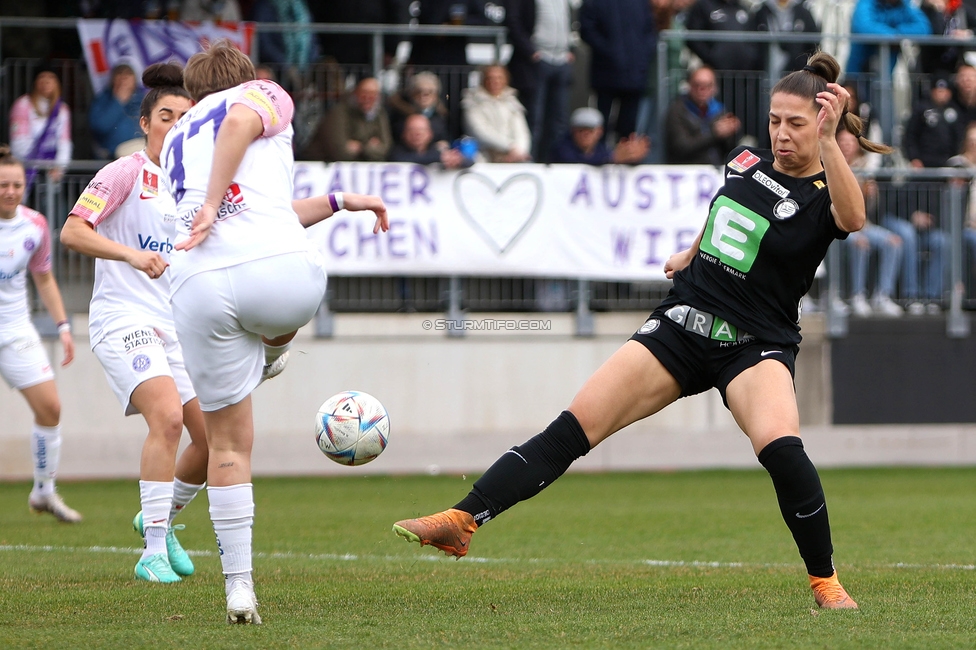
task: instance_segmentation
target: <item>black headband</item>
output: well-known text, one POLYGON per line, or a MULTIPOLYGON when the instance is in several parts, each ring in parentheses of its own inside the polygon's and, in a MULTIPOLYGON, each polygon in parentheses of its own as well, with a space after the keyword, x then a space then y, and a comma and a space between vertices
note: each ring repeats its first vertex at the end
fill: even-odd
POLYGON ((802 69, 803 70, 817 75, 820 76, 820 73, 814 68, 808 65, 804 65, 802 69))

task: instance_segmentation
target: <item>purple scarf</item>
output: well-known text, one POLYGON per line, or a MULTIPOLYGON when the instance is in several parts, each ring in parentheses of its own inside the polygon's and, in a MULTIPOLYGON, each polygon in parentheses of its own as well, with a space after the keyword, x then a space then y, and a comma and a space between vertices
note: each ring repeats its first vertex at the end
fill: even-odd
MULTIPOLYGON (((56 120, 63 105, 63 101, 59 98, 51 108, 48 118, 42 131, 35 140, 27 157, 28 161, 37 160, 56 160, 58 137, 56 126, 56 120)), ((28 194, 38 170, 35 166, 27 170, 27 182, 24 195, 28 194)))

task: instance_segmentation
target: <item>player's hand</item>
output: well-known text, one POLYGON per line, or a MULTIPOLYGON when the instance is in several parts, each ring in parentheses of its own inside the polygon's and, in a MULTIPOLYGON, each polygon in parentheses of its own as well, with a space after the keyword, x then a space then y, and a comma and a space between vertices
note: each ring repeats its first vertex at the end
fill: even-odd
POLYGON ((841 85, 834 83, 827 83, 828 90, 818 93, 815 101, 821 106, 817 119, 818 139, 835 139, 837 126, 843 113, 844 108, 849 105, 850 93, 841 85))
POLYGON ((61 342, 64 353, 64 357, 61 363, 62 367, 69 365, 73 361, 75 354, 75 348, 71 330, 67 330, 58 334, 61 342))
POLYGON ((128 262, 132 267, 147 274, 150 279, 158 279, 170 264, 157 253, 149 251, 133 251, 128 262))
POLYGON ((691 249, 687 249, 687 250, 671 255, 665 263, 664 268, 665 274, 668 279, 673 279, 675 273, 685 268, 690 262, 694 253, 691 249))
POLYGON ((376 217, 376 221, 372 232, 377 235, 380 231, 387 232, 389 229, 389 219, 386 207, 383 201, 380 197, 372 195, 365 195, 349 193, 343 193, 343 209, 354 212, 359 211, 371 211, 375 213, 376 217))
POLYGON ((215 207, 205 203, 195 214, 194 217, 189 238, 178 243, 173 247, 177 250, 190 250, 199 245, 202 241, 206 239, 216 218, 217 211, 215 207))

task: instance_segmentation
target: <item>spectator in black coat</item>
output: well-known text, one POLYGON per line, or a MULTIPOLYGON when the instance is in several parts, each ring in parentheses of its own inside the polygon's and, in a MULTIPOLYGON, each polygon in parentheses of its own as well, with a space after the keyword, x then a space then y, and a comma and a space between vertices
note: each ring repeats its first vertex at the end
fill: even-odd
MULTIPOLYGON (((931 25, 931 34, 938 36, 949 36, 962 39, 971 39, 976 28, 976 10, 963 4, 960 0, 924 0, 920 6, 931 25)), ((952 45, 930 45, 921 47, 917 65, 920 72, 931 74, 953 74, 964 61, 963 57, 968 48, 952 45)))
POLYGON ((535 56, 536 48, 531 39, 536 26, 536 0, 506 0, 505 7, 506 11, 505 24, 508 30, 508 40, 513 49, 508 68, 511 78, 510 85, 518 91, 518 97, 525 108, 528 116, 534 115, 532 103, 536 92, 537 84, 538 60, 535 56))
POLYGON ((429 120, 422 114, 417 113, 407 117, 401 137, 401 142, 394 147, 390 154, 390 160, 394 162, 408 162, 422 165, 439 164, 446 169, 456 169, 469 167, 474 163, 471 159, 464 156, 460 151, 445 146, 437 147, 433 140, 433 133, 429 120))
MULTIPOLYGON (((757 30, 773 33, 802 33, 819 34, 821 30, 810 10, 806 0, 766 0, 756 10, 754 19, 757 30)), ((770 78, 778 79, 785 73, 802 69, 810 55, 819 47, 816 42, 781 42, 772 51, 772 60, 768 62, 767 68, 770 72, 770 78)))
POLYGON ((914 168, 933 167, 944 167, 948 159, 957 153, 964 138, 965 125, 962 121, 960 107, 953 101, 951 85, 946 77, 938 77, 933 83, 930 93, 930 100, 921 100, 914 109, 905 127, 903 142, 906 156, 914 168))
MULTIPOLYGON (((722 93, 721 101, 742 120, 744 133, 767 141, 766 116, 760 113, 760 82, 758 74, 752 75, 732 74, 732 71, 740 72, 759 71, 764 70, 762 46, 756 42, 705 40, 688 40, 687 45, 705 64, 715 70, 722 93)), ((687 12, 685 27, 689 30, 736 32, 757 31, 756 19, 739 0, 698 0, 687 12)))
MULTIPOLYGON (((403 24, 408 22, 407 4, 405 0, 317 0, 309 3, 309 8, 316 23, 403 24)), ((372 36, 366 35, 328 34, 319 34, 320 49, 323 56, 333 57, 340 64, 369 64, 373 62, 372 36)), ((384 64, 394 56, 399 41, 407 39, 397 36, 389 36, 384 39, 384 64)))
POLYGON ((656 48, 657 34, 651 3, 647 0, 584 0, 580 13, 581 38, 592 47, 590 84, 597 94, 597 107, 603 115, 607 131, 615 133, 618 139, 635 133, 638 108, 648 77, 649 63, 656 48), (609 119, 614 101, 620 104, 616 124, 611 124, 609 119))
MULTIPOLYGON (((504 24, 506 9, 501 0, 414 0, 408 4, 411 21, 415 19, 420 25, 500 25, 504 24)), ((441 36, 414 36, 410 62, 426 66, 463 65, 467 63, 466 46, 469 41, 469 37, 441 36)), ((357 2, 360 0, 345 0, 349 2, 357 2)))
POLYGON ((962 120, 965 125, 971 122, 976 122, 976 68, 968 64, 964 64, 959 66, 955 76, 955 89, 954 98, 962 111, 962 120))
MULTIPOLYGON (((739 32, 756 31, 757 27, 755 18, 739 0, 698 0, 688 11, 685 22, 685 29, 699 31, 734 31, 739 32)), ((705 64, 717 71, 734 70, 755 71, 764 69, 760 44, 737 41, 688 40, 687 45, 705 64)))

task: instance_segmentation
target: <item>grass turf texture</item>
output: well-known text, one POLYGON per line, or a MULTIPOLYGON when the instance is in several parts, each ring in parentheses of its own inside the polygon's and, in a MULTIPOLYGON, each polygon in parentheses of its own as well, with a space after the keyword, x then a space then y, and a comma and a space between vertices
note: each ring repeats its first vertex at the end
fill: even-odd
POLYGON ((976 552, 976 469, 850 470, 822 472, 834 532, 835 558, 843 582, 860 605, 861 611, 816 611, 804 569, 778 510, 769 479, 763 471, 566 475, 553 487, 488 524, 474 536, 469 557, 456 562, 429 548, 406 543, 389 531, 393 521, 449 507, 467 492, 473 477, 369 477, 256 480, 257 521, 254 533, 256 584, 263 627, 224 625, 222 580, 204 495, 179 518, 188 528, 179 536, 197 564, 197 573, 178 585, 151 585, 131 579, 140 543, 129 523, 139 504, 134 481, 63 483, 61 494, 87 517, 81 525, 69 526, 27 513, 27 484, 0 484, 0 648, 270 648, 279 647, 392 648, 730 648, 972 648, 976 600, 976 552))

